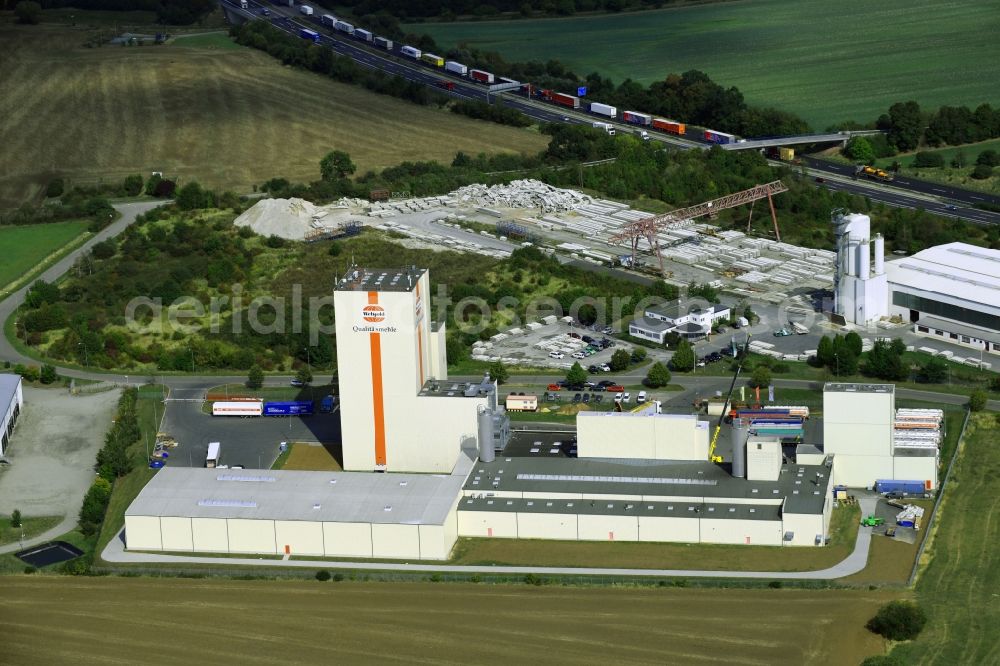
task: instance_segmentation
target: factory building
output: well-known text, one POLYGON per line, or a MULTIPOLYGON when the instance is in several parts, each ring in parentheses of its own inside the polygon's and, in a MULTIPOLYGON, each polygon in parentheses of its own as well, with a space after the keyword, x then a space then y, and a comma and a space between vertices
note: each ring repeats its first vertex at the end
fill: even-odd
POLYGON ((824 411, 823 430, 824 454, 833 456, 834 484, 855 487, 873 488, 878 480, 918 480, 928 492, 937 488, 938 478, 941 413, 936 409, 936 422, 914 433, 906 415, 915 410, 896 410, 894 384, 879 384, 827 383, 824 388, 824 411), (927 432, 928 438, 919 437, 922 432, 927 432))
POLYGON ((838 211, 833 218, 837 257, 835 266, 834 285, 834 314, 843 318, 845 322, 858 325, 865 325, 888 315, 888 291, 884 257, 884 240, 880 234, 871 238, 869 217, 861 214, 848 214, 838 211))
POLYGON ((911 256, 887 263, 886 269, 890 294, 890 314, 899 316, 911 323, 913 331, 921 335, 993 353, 1000 353, 1000 251, 955 242, 926 249, 911 256))
POLYGON ((709 422, 699 420, 698 415, 658 413, 655 403, 651 403, 643 409, 636 412, 579 412, 577 419, 577 449, 579 458, 596 458, 695 461, 708 461, 709 435, 709 422))
POLYGON ((727 321, 730 317, 730 310, 727 306, 715 305, 706 308, 694 307, 678 302, 667 305, 646 308, 642 317, 632 321, 629 326, 630 335, 662 344, 667 334, 673 333, 689 339, 699 339, 711 333, 712 326, 719 321, 727 321))
POLYGON ((432 323, 429 280, 427 270, 414 268, 399 270, 352 269, 335 287, 338 372, 340 384, 344 469, 348 471, 373 471, 451 473, 464 444, 474 448, 478 440, 479 412, 498 412, 496 383, 461 384, 447 381, 444 323, 432 323))
POLYGON ((21 375, 11 374, 0 374, 0 456, 6 455, 14 429, 16 423, 24 404, 21 375))

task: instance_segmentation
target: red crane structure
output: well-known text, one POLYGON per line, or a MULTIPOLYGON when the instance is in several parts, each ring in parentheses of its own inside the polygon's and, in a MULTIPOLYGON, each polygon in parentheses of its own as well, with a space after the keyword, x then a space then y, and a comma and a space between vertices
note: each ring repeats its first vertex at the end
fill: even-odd
POLYGON ((631 248, 632 267, 634 267, 640 239, 645 238, 658 259, 661 273, 663 272, 663 261, 659 245, 658 234, 665 228, 678 223, 712 214, 718 211, 747 204, 752 204, 757 200, 766 198, 768 200, 776 237, 780 242, 780 234, 772 198, 773 195, 788 191, 787 185, 778 180, 686 208, 678 209, 664 214, 638 220, 626 224, 621 231, 609 239, 610 244, 619 245, 629 241, 631 248))

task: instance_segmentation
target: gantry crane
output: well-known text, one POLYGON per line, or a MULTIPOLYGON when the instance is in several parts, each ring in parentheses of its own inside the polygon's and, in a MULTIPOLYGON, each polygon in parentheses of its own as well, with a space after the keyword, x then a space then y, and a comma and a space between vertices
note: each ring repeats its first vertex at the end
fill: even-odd
POLYGON ((621 231, 610 238, 609 243, 617 245, 628 241, 631 246, 632 267, 636 265, 636 256, 640 239, 645 238, 658 259, 661 273, 664 267, 658 239, 658 234, 665 228, 675 224, 712 214, 717 211, 740 206, 765 198, 769 201, 776 238, 780 242, 780 233, 773 204, 772 195, 788 191, 787 187, 779 180, 742 191, 689 207, 672 211, 664 214, 638 220, 626 224, 621 231))

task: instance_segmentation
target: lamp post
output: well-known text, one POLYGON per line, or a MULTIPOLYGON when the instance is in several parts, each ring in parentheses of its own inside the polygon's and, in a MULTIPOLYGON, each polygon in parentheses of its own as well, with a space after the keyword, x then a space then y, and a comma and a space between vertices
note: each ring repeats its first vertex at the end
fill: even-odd
POLYGON ((89 367, 89 353, 86 344, 82 342, 80 342, 79 344, 78 342, 78 347, 83 347, 83 348, 85 355, 85 365, 89 367))

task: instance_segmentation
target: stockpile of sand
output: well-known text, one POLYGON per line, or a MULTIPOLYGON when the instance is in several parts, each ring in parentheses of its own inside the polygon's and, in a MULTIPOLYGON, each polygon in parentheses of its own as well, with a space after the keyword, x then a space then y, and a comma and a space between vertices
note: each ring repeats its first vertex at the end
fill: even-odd
POLYGON ((299 198, 287 199, 279 198, 275 199, 263 199, 240 215, 233 223, 237 226, 248 226, 259 235, 268 236, 274 235, 291 240, 302 240, 310 230, 316 228, 314 221, 321 210, 309 202, 299 198))

